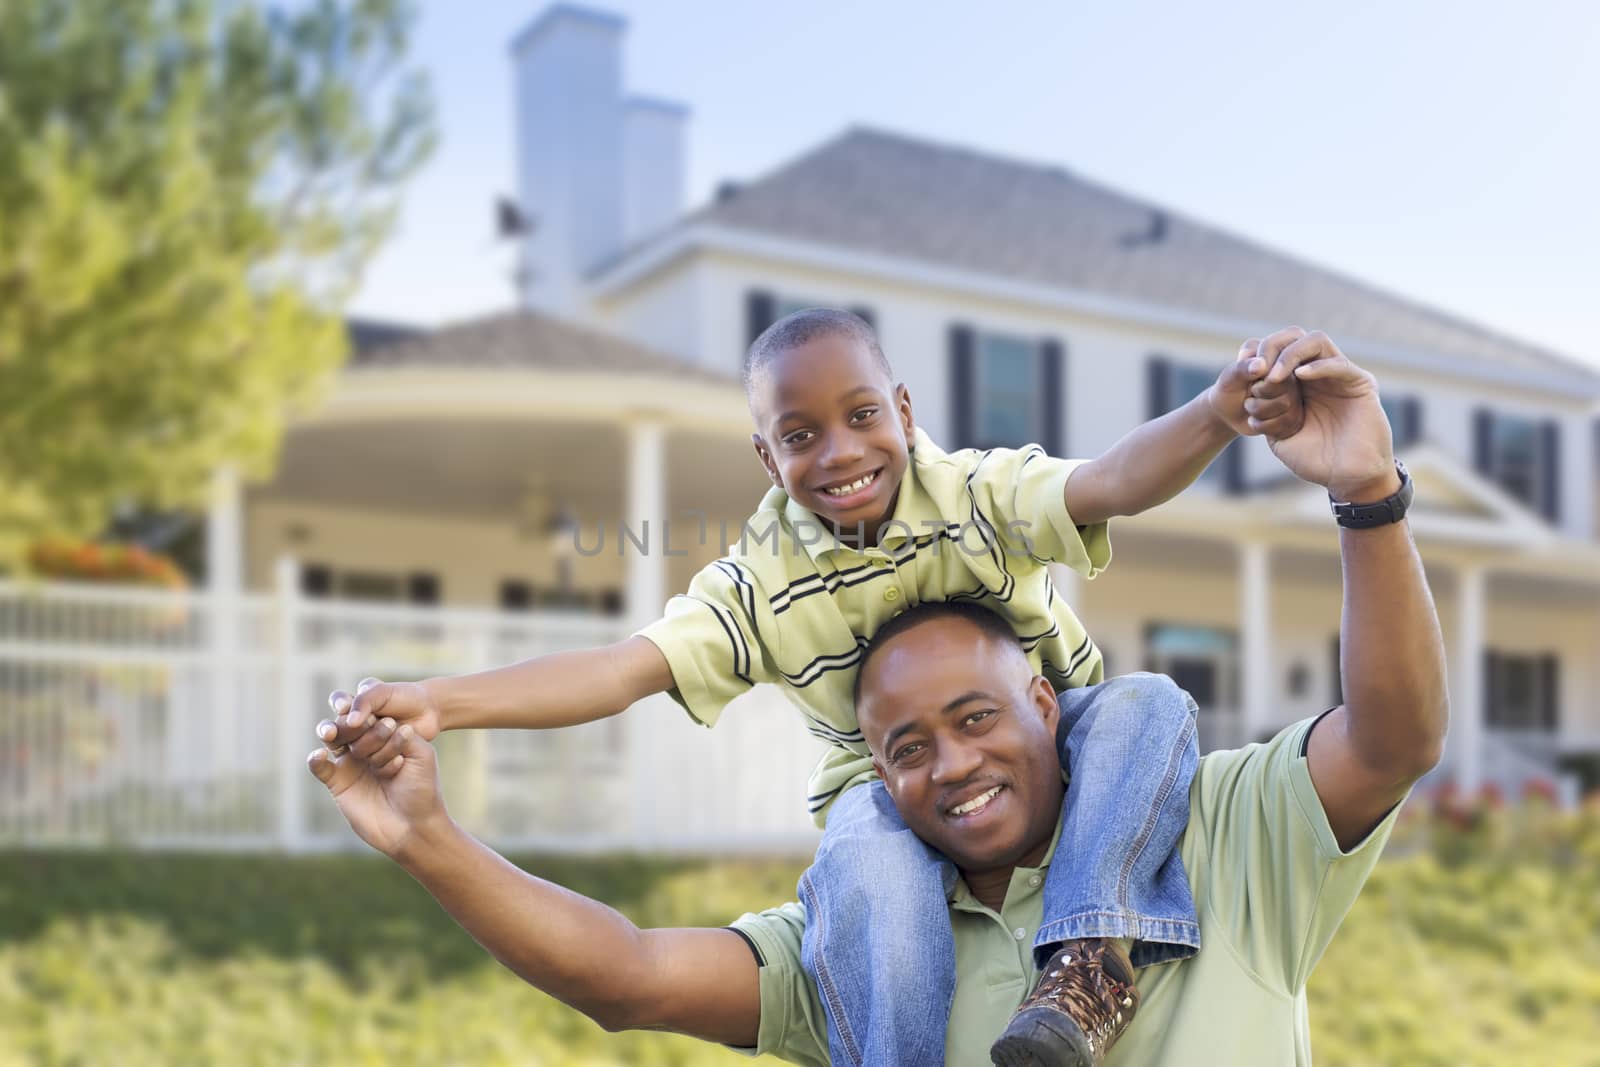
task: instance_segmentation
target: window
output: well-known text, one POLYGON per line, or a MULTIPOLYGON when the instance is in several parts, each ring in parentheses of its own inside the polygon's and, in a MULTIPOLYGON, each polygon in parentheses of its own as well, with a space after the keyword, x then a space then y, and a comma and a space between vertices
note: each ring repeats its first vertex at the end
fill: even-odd
POLYGON ((962 324, 951 326, 949 342, 949 393, 951 405, 951 447, 1018 447, 1037 443, 1052 455, 1062 455, 1066 449, 1062 414, 1064 357, 1061 342, 1050 338, 1038 339, 996 332, 981 332, 962 324))
POLYGON ((1560 457, 1560 426, 1555 420, 1541 420, 1480 409, 1474 414, 1475 468, 1510 495, 1553 521, 1560 519, 1559 463, 1560 457))
MULTIPOLYGON (((1179 363, 1157 354, 1147 363, 1147 418, 1153 419, 1177 409, 1203 393, 1216 381, 1218 370, 1192 364, 1179 363)), ((1244 457, 1242 439, 1229 444, 1201 476, 1200 480, 1236 492, 1244 489, 1244 457)))
POLYGON ((499 605, 502 610, 511 611, 527 611, 533 606, 533 588, 528 582, 514 579, 505 579, 500 583, 499 598, 499 605))
MULTIPOLYGON (((780 318, 806 308, 836 306, 826 302, 803 296, 781 295, 765 290, 748 290, 745 297, 746 343, 747 348, 759 335, 780 318)), ((876 330, 877 326, 874 310, 864 305, 850 305, 847 310, 861 318, 876 330)))
POLYGON ((1212 627, 1158 623, 1150 625, 1146 632, 1146 660, 1150 671, 1169 675, 1182 688, 1191 693, 1202 713, 1237 710, 1238 664, 1237 637, 1231 630, 1212 627))
POLYGON ((1380 402, 1391 426, 1394 448, 1400 449, 1420 441, 1422 434, 1422 415, 1420 398, 1407 394, 1394 395, 1380 395, 1380 402))
POLYGON ((345 599, 393 602, 401 600, 401 580, 398 575, 372 572, 351 572, 338 572, 336 579, 337 594, 345 599))
POLYGON ((976 443, 981 447, 1005 446, 1016 447, 1039 441, 1043 436, 1043 410, 1037 345, 1027 339, 997 334, 983 334, 978 337, 974 400, 976 443))
POLYGON ((1503 653, 1491 650, 1485 656, 1486 721, 1490 727, 1509 731, 1554 733, 1558 726, 1559 661, 1557 656, 1503 653))

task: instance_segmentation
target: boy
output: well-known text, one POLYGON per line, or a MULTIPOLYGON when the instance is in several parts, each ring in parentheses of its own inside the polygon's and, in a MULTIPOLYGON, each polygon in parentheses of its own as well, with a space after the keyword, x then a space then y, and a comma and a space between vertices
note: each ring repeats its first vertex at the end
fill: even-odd
MULTIPOLYGON (((943 1063, 955 952, 945 904, 950 866, 907 831, 879 783, 872 781, 870 756, 853 714, 854 668, 866 640, 889 618, 923 600, 979 600, 1004 615, 1022 639, 1036 670, 1085 709, 1067 743, 1072 784, 1063 807, 1060 852, 1078 861, 1053 865, 1045 890, 1045 919, 1033 948, 1044 974, 995 1048, 997 1063, 1095 1063, 1133 1018, 1132 966, 1191 956, 1199 945, 1193 905, 1175 845, 1187 820, 1187 788, 1197 757, 1188 699, 1167 680, 1140 674, 1101 684, 1101 655, 1049 581, 1046 563, 1062 562, 1091 577, 1110 561, 1106 520, 1159 504, 1183 489, 1238 433, 1290 434, 1301 414, 1293 382, 1269 398, 1250 398, 1252 342, 1205 395, 1135 430, 1095 461, 1053 460, 1036 447, 944 454, 915 426, 909 393, 894 379, 870 326, 847 312, 811 308, 780 320, 753 343, 745 369, 756 453, 774 484, 734 552, 703 570, 660 620, 614 647, 550 655, 480 675, 370 686, 329 698, 343 722, 319 728, 329 745, 347 744, 372 727, 356 754, 386 762, 411 728, 429 739, 445 728, 563 726, 616 714, 649 694, 668 690, 699 723, 713 724, 728 701, 761 681, 785 687, 812 732, 835 747, 813 774, 807 803, 826 830, 816 861, 798 887, 807 910, 803 962, 825 996, 833 1063, 882 1065, 943 1063)), ((1010 801, 978 768, 940 768, 950 818, 978 827, 1010 801)), ((920 756, 891 738, 880 758, 891 763, 920 756)), ((981 731, 990 712, 963 708, 969 729, 981 731)))

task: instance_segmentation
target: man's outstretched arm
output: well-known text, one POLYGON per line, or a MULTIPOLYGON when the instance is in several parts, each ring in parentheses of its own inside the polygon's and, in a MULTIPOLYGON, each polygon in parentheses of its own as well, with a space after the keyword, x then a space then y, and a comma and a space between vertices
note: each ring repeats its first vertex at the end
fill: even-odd
POLYGON ((456 921, 499 961, 529 983, 589 1016, 608 1030, 641 1029, 669 1030, 742 1048, 756 1045, 760 1018, 759 972, 752 954, 738 934, 722 929, 640 929, 614 909, 524 872, 465 832, 451 820, 440 798, 434 750, 412 731, 401 731, 386 748, 369 759, 317 749, 307 761, 313 774, 328 787, 343 815, 365 842, 394 859, 424 886, 456 921))
MULTIPOLYGON (((1324 718, 1312 733, 1307 754, 1310 774, 1340 847, 1348 849, 1356 845, 1440 758, 1448 717, 1445 659, 1438 618, 1408 521, 1364 529, 1339 530, 1344 583, 1341 635, 1341 676, 1346 703, 1324 718)), ((1313 332, 1284 349, 1265 380, 1270 385, 1295 377, 1303 389, 1306 422, 1294 436, 1268 440, 1279 459, 1301 478, 1324 486, 1340 501, 1370 504, 1399 490, 1390 429, 1372 375, 1350 363, 1326 335, 1313 332)))

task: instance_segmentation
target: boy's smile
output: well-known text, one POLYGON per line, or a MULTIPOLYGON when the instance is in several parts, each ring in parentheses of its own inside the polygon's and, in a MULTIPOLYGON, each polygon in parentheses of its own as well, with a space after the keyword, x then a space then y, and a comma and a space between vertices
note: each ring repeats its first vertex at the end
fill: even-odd
POLYGON ((825 334, 787 351, 767 365, 751 402, 757 429, 752 441, 769 477, 797 502, 835 527, 842 538, 852 539, 857 526, 864 527, 868 543, 876 543, 879 531, 892 514, 907 466, 914 429, 909 395, 903 386, 894 386, 876 358, 859 342, 844 334, 825 334))

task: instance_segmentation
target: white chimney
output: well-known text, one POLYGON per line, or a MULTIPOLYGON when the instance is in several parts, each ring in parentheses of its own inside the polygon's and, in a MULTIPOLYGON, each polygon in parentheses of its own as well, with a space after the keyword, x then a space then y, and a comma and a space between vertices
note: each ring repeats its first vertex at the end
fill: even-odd
POLYGON ((547 10, 514 39, 511 48, 515 70, 515 111, 519 193, 522 210, 533 226, 524 249, 524 301, 533 308, 571 315, 579 312, 579 282, 586 269, 621 248, 623 216, 621 45, 626 22, 618 16, 562 3, 547 10))
POLYGON ((633 96, 623 103, 623 242, 627 246, 664 228, 677 218, 683 210, 685 177, 684 134, 689 111, 685 105, 655 98, 633 96))

